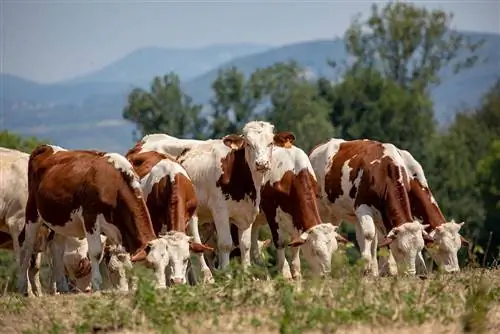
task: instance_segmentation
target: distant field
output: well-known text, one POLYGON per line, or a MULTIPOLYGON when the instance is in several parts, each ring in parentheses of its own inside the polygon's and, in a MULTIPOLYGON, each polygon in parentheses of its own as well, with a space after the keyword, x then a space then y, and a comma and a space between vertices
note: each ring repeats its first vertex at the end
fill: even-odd
POLYGON ((7 293, 0 298, 0 323, 3 333, 251 333, 388 333, 498 333, 500 326, 500 270, 466 270, 456 275, 445 275, 433 274, 426 279, 412 278, 362 278, 354 265, 335 271, 332 278, 322 281, 303 280, 297 283, 290 283, 277 279, 270 281, 254 281, 249 276, 240 274, 231 280, 216 277, 217 283, 211 285, 181 286, 157 292, 146 278, 140 278, 137 290, 128 294, 103 293, 91 295, 71 295, 49 296, 31 299, 7 293))

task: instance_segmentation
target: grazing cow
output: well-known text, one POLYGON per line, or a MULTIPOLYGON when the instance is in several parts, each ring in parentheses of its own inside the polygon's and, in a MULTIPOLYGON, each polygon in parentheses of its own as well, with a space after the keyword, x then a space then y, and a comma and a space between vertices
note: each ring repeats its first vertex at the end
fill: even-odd
POLYGON ((363 258, 366 262, 366 271, 378 276, 377 247, 378 237, 386 236, 380 246, 390 245, 391 250, 403 272, 415 274, 415 266, 417 259, 424 263, 420 253, 424 246, 424 238, 429 238, 424 229, 429 225, 423 225, 412 217, 409 195, 410 185, 410 176, 398 150, 394 145, 367 140, 345 141, 341 139, 332 139, 327 142, 314 147, 309 157, 321 187, 320 211, 322 216, 333 224, 338 225, 344 220, 355 224, 356 238, 363 258))
POLYGON ((151 218, 155 232, 160 238, 152 242, 148 256, 152 260, 148 263, 155 263, 159 267, 154 269, 157 274, 156 281, 157 288, 166 288, 166 282, 176 284, 184 284, 186 280, 186 273, 190 259, 190 250, 198 253, 211 249, 202 244, 192 242, 193 237, 185 235, 188 221, 192 218, 197 206, 197 201, 194 187, 185 169, 171 157, 157 152, 148 152, 140 153, 140 145, 137 145, 129 151, 126 156, 133 166, 141 180, 141 187, 151 218), (153 261, 154 257, 158 261, 153 261))
POLYGON ((338 246, 337 241, 345 242, 347 240, 336 233, 337 226, 322 223, 318 210, 316 199, 319 194, 319 190, 315 174, 307 155, 304 151, 293 145, 296 136, 289 132, 282 132, 275 135, 271 171, 266 174, 261 192, 261 207, 262 213, 257 218, 252 229, 252 241, 256 240, 258 233, 258 227, 267 221, 271 231, 274 243, 277 249, 277 263, 278 269, 285 278, 300 279, 300 260, 299 255, 300 245, 304 250, 305 256, 312 270, 315 275, 324 275, 330 271, 332 252, 336 250, 338 246), (292 247, 292 273, 285 257, 285 245, 284 240, 286 235, 295 237, 288 245, 292 247))
POLYGON ((99 270, 99 262, 102 254, 101 231, 108 237, 113 244, 123 244, 128 252, 132 254, 132 262, 145 260, 147 255, 146 250, 149 242, 156 239, 148 211, 142 195, 139 179, 132 166, 126 158, 116 153, 77 150, 69 151, 57 146, 47 145, 40 145, 31 152, 28 167, 28 186, 29 192, 26 209, 25 235, 21 234, 19 239, 23 241, 20 258, 21 262, 19 280, 19 291, 25 292, 27 267, 32 253, 35 239, 41 224, 41 220, 57 233, 72 237, 87 238, 88 250, 92 268, 92 281, 95 288, 100 289, 101 277, 99 270))
POLYGON ((401 156, 410 175, 410 190, 409 194, 412 214, 419 219, 425 224, 429 225, 427 231, 432 239, 428 242, 434 244, 437 251, 431 252, 435 261, 447 272, 456 272, 460 271, 458 260, 457 253, 461 246, 469 242, 458 233, 465 222, 457 223, 453 220, 447 222, 436 201, 430 189, 422 167, 418 161, 407 150, 397 149, 401 156))
MULTIPOLYGON (((239 241, 243 267, 247 267, 250 263, 251 226, 259 211, 260 197, 260 190, 263 178, 270 167, 274 133, 274 126, 267 122, 253 121, 246 124, 242 130, 242 135, 228 135, 221 139, 215 139, 203 141, 180 139, 165 135, 157 134, 146 136, 138 143, 141 152, 155 151, 160 153, 174 155, 188 173, 194 185, 198 202, 198 207, 189 224, 195 242, 201 243, 198 228, 198 222, 215 222, 218 238, 218 248, 221 268, 225 268, 229 262, 229 254, 233 247, 230 229, 229 218, 239 227, 239 241)), ((213 282, 212 274, 205 261, 203 256, 200 252, 199 257, 204 281, 213 282)))
MULTIPOLYGON (((20 263, 20 248, 18 238, 25 226, 25 212, 28 195, 28 168, 29 154, 17 150, 0 147, 0 248, 13 250, 17 265, 20 263)), ((28 288, 32 294, 31 288, 34 286, 36 295, 42 294, 39 272, 42 253, 45 249, 44 239, 48 231, 45 227, 39 231, 36 238, 34 250, 34 255, 30 258, 29 275, 30 284, 28 288)))

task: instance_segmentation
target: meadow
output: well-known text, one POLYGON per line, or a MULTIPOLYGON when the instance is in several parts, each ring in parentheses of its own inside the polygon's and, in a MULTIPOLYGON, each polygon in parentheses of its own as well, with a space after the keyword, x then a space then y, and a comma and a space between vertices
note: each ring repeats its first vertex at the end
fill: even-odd
POLYGON ((159 291, 155 290, 149 272, 134 267, 134 273, 138 278, 137 289, 126 294, 107 291, 103 291, 92 294, 70 294, 54 296, 45 295, 40 298, 28 298, 15 294, 9 281, 3 281, 3 294, 0 300, 0 323, 3 333, 253 333, 434 333, 496 333, 500 327, 500 269, 464 268, 459 274, 442 274, 436 271, 425 277, 363 277, 360 263, 350 265, 344 252, 340 252, 334 256, 331 276, 324 280, 307 278, 294 282, 288 282, 276 276, 270 281, 254 279, 263 276, 263 268, 254 268, 244 274, 235 262, 230 269, 233 279, 228 279, 222 271, 215 274, 216 283, 211 285, 177 286, 159 291))

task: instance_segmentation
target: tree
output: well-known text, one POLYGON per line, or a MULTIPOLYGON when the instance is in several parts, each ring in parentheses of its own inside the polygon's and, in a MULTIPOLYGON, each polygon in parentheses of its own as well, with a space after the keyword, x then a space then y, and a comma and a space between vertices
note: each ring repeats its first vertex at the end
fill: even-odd
POLYGON ((211 107, 213 111, 213 118, 211 126, 210 138, 220 138, 225 135, 232 133, 237 133, 248 121, 252 120, 255 116, 256 109, 261 102, 265 88, 267 84, 264 80, 264 75, 263 70, 258 69, 246 79, 244 74, 234 67, 220 70, 217 79, 213 82, 212 87, 214 95, 210 102, 211 107))
POLYGON ((41 144, 46 144, 50 143, 46 140, 39 139, 35 137, 23 137, 11 132, 4 130, 0 132, 0 146, 2 147, 14 149, 28 153, 31 153, 34 148, 41 144))
POLYGON ((123 117, 128 120, 134 123, 139 131, 141 136, 152 133, 159 132, 182 138, 199 138, 203 136, 203 132, 205 125, 205 119, 200 117, 202 106, 193 103, 192 98, 183 92, 180 86, 180 81, 178 76, 172 72, 162 77, 155 77, 152 82, 151 87, 149 92, 139 88, 132 90, 128 97, 128 103, 123 111, 123 117))
POLYGON ((296 135, 296 140, 295 144, 307 152, 317 144, 336 135, 337 133, 335 128, 329 121, 329 114, 330 110, 328 102, 319 95, 318 86, 313 82, 308 81, 303 70, 295 63, 292 62, 287 64, 276 64, 266 69, 267 85, 266 91, 269 95, 269 100, 270 104, 264 111, 267 119, 275 125, 278 130, 285 131, 291 131, 296 135))
POLYGON ((373 69, 365 69, 360 68, 347 71, 343 81, 333 87, 323 80, 318 81, 320 95, 331 104, 330 122, 338 127, 340 137, 347 140, 366 138, 392 143, 399 147, 409 150, 419 160, 425 158, 426 152, 425 146, 428 137, 434 130, 430 100, 424 95, 409 92, 390 79, 373 69))
POLYGON ((380 8, 375 3, 372 7, 371 17, 362 22, 358 16, 345 34, 347 52, 355 58, 354 67, 376 67, 387 77, 393 80, 403 88, 423 92, 432 84, 436 84, 440 82, 439 73, 446 65, 453 65, 455 73, 464 68, 470 67, 478 60, 474 52, 477 48, 481 46, 483 41, 474 41, 466 39, 463 35, 452 30, 450 25, 454 14, 449 14, 441 10, 431 10, 404 2, 391 2, 380 8))
POLYGON ((482 235, 482 242, 485 247, 490 246, 488 254, 485 254, 489 260, 495 259, 500 260, 500 226, 498 223, 500 220, 500 139, 496 139, 492 143, 484 158, 479 161, 477 165, 478 182, 486 212, 484 228, 482 235), (490 231, 492 234, 491 245, 487 244, 490 231))

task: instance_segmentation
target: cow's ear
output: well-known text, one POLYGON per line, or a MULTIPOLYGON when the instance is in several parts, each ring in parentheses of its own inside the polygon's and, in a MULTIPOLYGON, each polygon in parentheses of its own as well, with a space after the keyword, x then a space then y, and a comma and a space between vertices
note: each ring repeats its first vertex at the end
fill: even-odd
POLYGON ((245 141, 243 137, 239 135, 233 134, 229 134, 231 135, 227 135, 222 139, 224 144, 229 148, 237 150, 243 148, 245 144, 245 141))
POLYGON ((276 146, 287 148, 290 148, 295 140, 295 135, 291 132, 284 131, 274 135, 273 141, 276 146))

